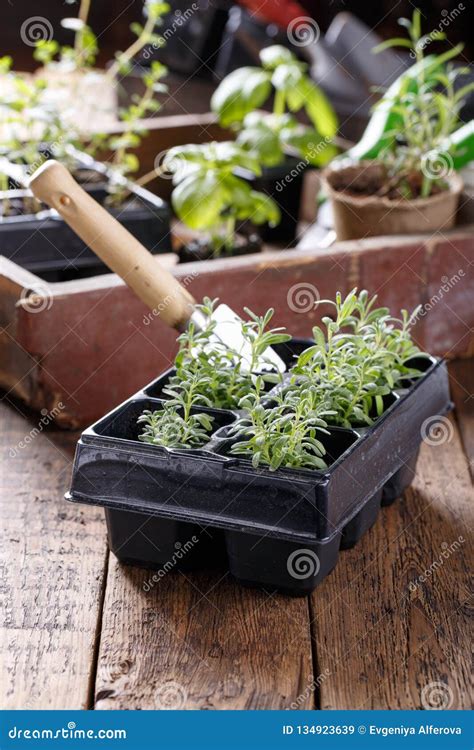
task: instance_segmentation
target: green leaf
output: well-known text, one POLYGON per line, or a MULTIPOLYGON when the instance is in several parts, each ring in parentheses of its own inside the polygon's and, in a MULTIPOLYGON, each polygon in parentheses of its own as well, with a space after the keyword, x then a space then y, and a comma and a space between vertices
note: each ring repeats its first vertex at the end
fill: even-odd
POLYGON ((289 49, 281 45, 272 45, 262 49, 259 54, 262 65, 269 70, 273 70, 283 64, 293 63, 297 61, 297 59, 289 49))
POLYGON ((146 11, 148 16, 152 17, 156 20, 158 20, 165 14, 170 12, 171 7, 168 3, 162 2, 157 2, 146 0, 146 11))
POLYGON ((41 40, 36 43, 35 48, 33 55, 34 58, 45 65, 48 65, 53 59, 59 50, 59 44, 54 40, 47 41, 45 40, 41 40))
POLYGON ((271 81, 274 87, 279 91, 288 92, 299 85, 304 75, 300 67, 295 64, 281 64, 274 71, 271 81))
POLYGON ((186 225, 193 229, 204 230, 215 227, 222 219, 221 215, 227 205, 228 194, 221 180, 212 172, 199 171, 190 175, 177 185, 172 193, 172 205, 178 216, 186 225))
POLYGON ((249 219, 253 224, 260 225, 266 223, 273 227, 277 225, 281 219, 281 214, 277 203, 269 196, 263 193, 252 190, 249 195, 249 202, 243 205, 238 207, 237 218, 244 220, 249 219))
POLYGON ((392 38, 381 43, 375 46, 372 50, 372 54, 378 54, 388 49, 395 47, 402 47, 410 49, 413 45, 409 39, 403 38, 392 38))
POLYGON ((244 120, 244 128, 239 134, 237 138, 237 143, 245 149, 250 151, 255 154, 262 165, 269 166, 275 166, 283 161, 284 156, 278 135, 267 125, 263 119, 254 125, 247 127, 244 120))
POLYGON ((338 152, 337 146, 321 138, 318 132, 311 127, 299 126, 296 128, 291 128, 282 130, 280 136, 283 143, 287 146, 295 150, 309 163, 316 166, 324 166, 331 161, 338 152))
POLYGON ((308 115, 316 130, 324 137, 331 139, 336 135, 338 127, 338 121, 337 116, 331 104, 326 96, 319 87, 308 79, 302 79, 298 87, 303 90, 305 98, 305 108, 308 115))
POLYGON ((230 73, 220 84, 214 93, 211 100, 211 109, 218 115, 220 123, 225 127, 241 123, 248 113, 261 106, 270 95, 271 89, 270 74, 258 68, 250 67, 244 67, 230 73))

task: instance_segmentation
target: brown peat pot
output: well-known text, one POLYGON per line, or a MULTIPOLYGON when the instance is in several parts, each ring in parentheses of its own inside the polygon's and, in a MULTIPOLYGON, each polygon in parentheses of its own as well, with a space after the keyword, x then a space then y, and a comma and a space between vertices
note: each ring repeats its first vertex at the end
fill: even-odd
POLYGON ((430 233, 450 229, 454 226, 459 200, 463 187, 463 181, 456 173, 446 177, 448 189, 425 198, 417 198, 412 200, 402 199, 397 200, 377 195, 363 195, 364 188, 372 184, 383 183, 385 171, 383 165, 372 162, 362 162, 339 169, 329 169, 324 174, 325 186, 332 203, 335 228, 338 240, 360 239, 373 236, 411 234, 423 232, 430 233))

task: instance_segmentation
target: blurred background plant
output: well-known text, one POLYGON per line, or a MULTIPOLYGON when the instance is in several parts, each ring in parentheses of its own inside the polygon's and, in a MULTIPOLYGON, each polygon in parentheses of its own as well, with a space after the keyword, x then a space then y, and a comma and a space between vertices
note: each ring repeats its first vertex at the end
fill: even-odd
POLYGON ((307 65, 299 60, 288 48, 274 44, 260 51, 261 67, 243 67, 232 72, 220 83, 211 100, 211 106, 223 127, 231 127, 237 134, 237 142, 257 157, 261 165, 270 167, 281 163, 290 152, 305 159, 312 165, 321 166, 329 162, 337 153, 337 148, 332 142, 338 127, 337 117, 329 101, 320 88, 316 86, 307 73, 307 65), (312 125, 301 124, 295 115, 304 109, 312 125), (272 114, 260 110, 268 101, 274 91, 272 114))
POLYGON ((237 167, 243 167, 255 175, 262 173, 258 157, 237 144, 229 141, 220 143, 198 144, 191 144, 169 150, 163 162, 163 170, 173 174, 174 189, 172 195, 172 205, 177 215, 189 228, 205 233, 214 252, 218 255, 232 250, 236 241, 236 226, 238 222, 250 221, 257 225, 265 223, 276 225, 280 219, 280 213, 276 202, 265 194, 252 189, 250 184, 235 174, 237 167))
POLYGON ((392 108, 392 113, 397 116, 397 127, 386 133, 389 142, 380 153, 379 158, 388 168, 388 179, 385 189, 388 194, 395 189, 404 198, 427 197, 434 191, 446 189, 446 175, 454 168, 449 148, 449 138, 460 126, 460 112, 470 92, 474 90, 474 82, 469 82, 456 89, 458 79, 469 74, 469 68, 464 66, 454 67, 449 61, 462 52, 462 43, 452 48, 446 53, 435 56, 426 66, 424 51, 428 42, 446 40, 446 33, 437 29, 423 35, 421 27, 421 10, 415 9, 411 20, 404 18, 399 19, 400 25, 408 30, 408 38, 392 38, 374 48, 375 53, 394 47, 403 47, 411 50, 417 60, 414 67, 415 85, 411 88, 407 85, 392 108))

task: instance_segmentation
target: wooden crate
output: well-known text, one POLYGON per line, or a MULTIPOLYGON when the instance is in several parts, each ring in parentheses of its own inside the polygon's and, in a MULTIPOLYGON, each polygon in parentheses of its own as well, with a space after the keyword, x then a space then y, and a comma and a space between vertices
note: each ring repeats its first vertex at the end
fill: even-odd
MULTIPOLYGON (((176 349, 175 334, 163 325, 158 315, 152 315, 117 276, 113 274, 49 285, 11 262, 0 259, 0 385, 36 409, 53 410, 57 423, 67 427, 78 427, 90 423, 149 381, 171 362, 176 349), (36 298, 29 290, 39 290, 36 298)), ((207 295, 218 297, 240 313, 245 305, 260 313, 272 305, 275 309, 275 325, 285 325, 296 336, 310 336, 312 327, 328 309, 321 305, 315 310, 311 303, 318 298, 333 298, 337 290, 347 293, 354 285, 378 293, 380 302, 395 312, 404 307, 411 309, 421 303, 424 307, 414 330, 416 340, 431 353, 451 357, 467 356, 474 351, 474 227, 465 227, 437 239, 422 237, 376 238, 364 241, 339 243, 326 250, 314 248, 268 252, 247 257, 214 260, 178 266, 173 271, 198 300, 207 295)))
MULTIPOLYGON (((93 421, 142 386, 171 362, 176 349, 175 334, 161 323, 159 316, 151 316, 119 278, 112 274, 59 283, 48 284, 0 255, 0 386, 36 409, 52 412, 56 422, 65 427, 81 427, 93 421)), ((367 288, 394 312, 403 307, 411 309, 420 304, 425 306, 414 331, 420 345, 435 355, 466 356, 473 352, 474 310, 474 231, 472 225, 435 237, 376 238, 362 241, 339 243, 323 250, 309 237, 299 249, 275 251, 239 258, 213 260, 176 267, 175 273, 198 300, 207 295, 219 298, 240 312, 245 304, 259 313, 273 305, 276 325, 285 325, 295 335, 311 336, 311 328, 328 309, 308 307, 318 298, 333 298, 338 289, 344 294, 354 287, 367 288)), ((157 155, 174 145, 225 139, 230 135, 219 126, 212 114, 152 118, 145 123, 149 133, 138 149, 142 174, 152 170, 157 155)), ((309 220, 315 203, 317 175, 312 172, 306 185, 302 211, 309 220)), ((166 198, 171 188, 171 181, 160 181, 158 193, 166 198)), ((167 263, 173 264, 176 257, 170 256, 167 263)))

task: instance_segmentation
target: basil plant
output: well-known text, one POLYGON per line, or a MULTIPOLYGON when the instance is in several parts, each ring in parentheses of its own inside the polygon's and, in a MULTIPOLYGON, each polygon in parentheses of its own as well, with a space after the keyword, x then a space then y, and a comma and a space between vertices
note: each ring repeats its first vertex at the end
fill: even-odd
POLYGON ((168 151, 163 163, 163 170, 173 174, 174 189, 172 195, 172 205, 179 219, 190 228, 207 234, 211 246, 216 254, 232 249, 235 243, 236 222, 249 221, 257 225, 268 223, 274 227, 280 220, 280 211, 275 201, 269 196, 253 189, 249 183, 234 173, 240 166, 257 176, 261 175, 261 168, 257 158, 234 142, 212 142, 204 144, 191 144, 175 147, 168 151))
POLYGON ((211 101, 211 108, 217 115, 222 126, 229 127, 238 133, 237 142, 256 157, 263 166, 271 167, 282 163, 289 152, 305 159, 311 165, 320 167, 326 165, 338 152, 333 142, 338 126, 337 116, 322 90, 313 82, 307 73, 307 65, 303 63, 287 48, 279 45, 274 45, 263 49, 260 53, 261 67, 242 67, 229 74, 216 89, 211 101), (307 125, 301 124, 295 115, 304 111, 311 124, 307 125), (273 93, 273 111, 265 112, 260 109, 271 99, 273 93))

